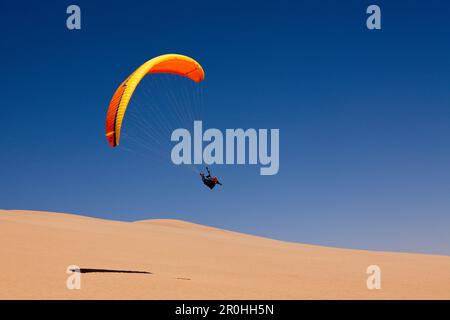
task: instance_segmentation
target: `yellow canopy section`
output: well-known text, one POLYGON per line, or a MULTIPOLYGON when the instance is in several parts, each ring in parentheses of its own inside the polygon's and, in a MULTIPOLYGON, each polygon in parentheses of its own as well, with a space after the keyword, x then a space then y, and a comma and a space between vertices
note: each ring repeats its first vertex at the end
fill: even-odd
POLYGON ((113 148, 119 144, 122 123, 127 107, 136 88, 144 76, 151 73, 169 73, 187 77, 196 82, 201 82, 204 78, 204 72, 200 64, 193 59, 184 55, 174 54, 166 54, 154 58, 144 63, 129 76, 118 88, 112 98, 108 110, 106 120, 106 135, 109 143, 113 148))

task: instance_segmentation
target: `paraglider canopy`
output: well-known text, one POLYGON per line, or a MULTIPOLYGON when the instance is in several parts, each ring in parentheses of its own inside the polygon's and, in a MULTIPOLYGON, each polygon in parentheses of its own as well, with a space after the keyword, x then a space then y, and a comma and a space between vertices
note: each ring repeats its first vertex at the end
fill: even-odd
POLYGON ((204 78, 204 72, 200 64, 192 58, 183 55, 175 54, 166 54, 154 58, 144 63, 131 74, 118 88, 111 99, 107 113, 106 122, 106 135, 108 142, 112 147, 116 147, 119 143, 122 124, 126 109, 137 86, 145 75, 153 73, 164 73, 175 74, 186 77, 196 82, 201 82, 204 78))

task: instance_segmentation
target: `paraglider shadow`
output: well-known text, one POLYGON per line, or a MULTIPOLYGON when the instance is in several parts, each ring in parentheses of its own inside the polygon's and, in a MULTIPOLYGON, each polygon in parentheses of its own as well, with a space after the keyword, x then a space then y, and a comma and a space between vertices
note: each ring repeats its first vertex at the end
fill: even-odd
POLYGON ((86 273, 124 273, 143 274, 152 274, 151 272, 145 271, 124 270, 105 269, 85 268, 80 268, 78 269, 74 269, 70 270, 73 272, 86 273))

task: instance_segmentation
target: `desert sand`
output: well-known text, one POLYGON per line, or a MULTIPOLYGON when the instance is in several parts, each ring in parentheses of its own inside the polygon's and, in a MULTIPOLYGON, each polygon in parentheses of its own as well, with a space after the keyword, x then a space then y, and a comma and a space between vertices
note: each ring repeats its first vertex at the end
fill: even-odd
POLYGON ((233 232, 176 220, 152 220, 132 222, 119 222, 69 214, 44 212, 0 210, 0 299, 450 299, 450 257, 418 254, 383 252, 343 249, 285 242, 233 232), (81 273, 81 289, 67 290, 66 281, 69 276, 66 272, 69 265, 79 266, 82 270, 99 269, 95 272, 81 273), (366 285, 366 270, 369 265, 378 265, 381 269, 381 290, 369 290, 366 285), (148 273, 133 273, 139 271, 148 273))

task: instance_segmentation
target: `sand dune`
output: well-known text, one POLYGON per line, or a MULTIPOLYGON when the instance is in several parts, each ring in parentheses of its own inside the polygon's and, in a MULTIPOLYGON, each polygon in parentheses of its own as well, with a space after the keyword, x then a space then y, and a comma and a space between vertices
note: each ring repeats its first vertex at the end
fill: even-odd
POLYGON ((284 242, 242 234, 176 220, 152 220, 133 222, 120 222, 60 213, 0 210, 0 299, 450 299, 450 257, 416 254, 377 252, 333 248, 284 242), (368 290, 366 286, 366 267, 374 264, 380 266, 382 273, 381 290, 368 290), (82 268, 80 291, 66 289, 67 269, 72 264, 82 268))

